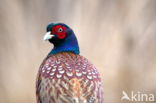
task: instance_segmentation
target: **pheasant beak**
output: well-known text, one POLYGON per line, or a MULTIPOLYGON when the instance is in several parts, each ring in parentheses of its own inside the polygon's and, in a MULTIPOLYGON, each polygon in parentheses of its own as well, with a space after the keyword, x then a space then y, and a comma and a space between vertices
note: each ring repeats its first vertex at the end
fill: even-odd
POLYGON ((47 32, 44 36, 43 40, 48 40, 52 38, 53 37, 54 37, 53 33, 52 35, 51 32, 47 32))

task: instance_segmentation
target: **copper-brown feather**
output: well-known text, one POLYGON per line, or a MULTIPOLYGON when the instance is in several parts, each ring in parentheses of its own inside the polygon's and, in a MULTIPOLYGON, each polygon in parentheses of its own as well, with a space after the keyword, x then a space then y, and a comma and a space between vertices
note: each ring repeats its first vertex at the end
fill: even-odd
POLYGON ((59 53, 52 55, 48 56, 43 62, 40 67, 38 74, 36 86, 37 102, 38 103, 103 103, 103 95, 101 83, 101 78, 100 80, 99 74, 96 68, 85 58, 79 55, 69 52, 61 52, 63 53, 59 53))

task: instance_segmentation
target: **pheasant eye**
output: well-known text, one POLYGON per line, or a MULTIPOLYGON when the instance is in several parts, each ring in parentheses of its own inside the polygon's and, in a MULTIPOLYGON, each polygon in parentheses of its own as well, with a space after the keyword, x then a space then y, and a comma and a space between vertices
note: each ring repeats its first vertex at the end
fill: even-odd
POLYGON ((63 30, 64 29, 60 28, 59 27, 58 32, 63 32, 63 30))

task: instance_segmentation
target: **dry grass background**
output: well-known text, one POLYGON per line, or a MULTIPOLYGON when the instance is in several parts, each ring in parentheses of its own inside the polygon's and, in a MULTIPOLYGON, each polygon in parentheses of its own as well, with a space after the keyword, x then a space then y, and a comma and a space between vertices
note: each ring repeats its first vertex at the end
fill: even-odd
POLYGON ((52 49, 52 45, 42 40, 42 38, 45 32, 46 25, 50 22, 64 22, 73 28, 78 38, 81 50, 81 55, 87 57, 90 61, 94 63, 101 73, 105 90, 105 103, 121 103, 122 89, 129 93, 132 91, 140 91, 144 93, 152 93, 156 94, 156 23, 156 0, 85 0, 1 0, 0 3, 0 103, 35 103, 35 80, 39 65, 47 54, 52 49))

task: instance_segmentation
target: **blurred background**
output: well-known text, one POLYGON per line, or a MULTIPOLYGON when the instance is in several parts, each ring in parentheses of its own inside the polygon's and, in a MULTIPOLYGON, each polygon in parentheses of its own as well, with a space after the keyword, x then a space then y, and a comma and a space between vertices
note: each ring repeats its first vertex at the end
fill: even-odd
POLYGON ((35 81, 38 69, 42 61, 46 56, 48 52, 52 49, 53 45, 42 40, 43 36, 46 31, 47 24, 51 22, 62 22, 68 24, 75 32, 79 41, 81 54, 90 60, 97 67, 101 74, 103 82, 105 103, 130 103, 125 101, 121 101, 122 93, 123 90, 130 95, 131 91, 145 93, 151 93, 156 95, 156 23, 156 0, 85 0, 0 0, 0 103, 36 103, 35 88, 35 81))

